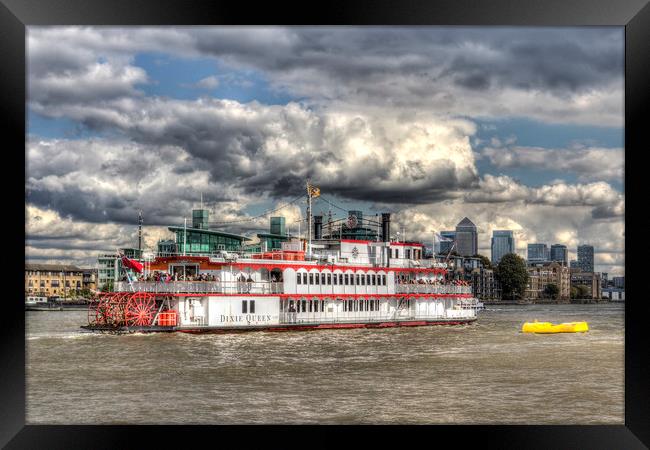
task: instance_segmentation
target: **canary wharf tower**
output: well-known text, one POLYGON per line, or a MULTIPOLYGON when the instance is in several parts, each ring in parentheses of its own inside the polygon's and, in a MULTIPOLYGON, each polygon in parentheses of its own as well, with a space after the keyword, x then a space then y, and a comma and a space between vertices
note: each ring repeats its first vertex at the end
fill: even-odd
POLYGON ((456 245, 458 254, 464 256, 472 256, 477 254, 478 250, 477 227, 466 216, 456 227, 456 245))

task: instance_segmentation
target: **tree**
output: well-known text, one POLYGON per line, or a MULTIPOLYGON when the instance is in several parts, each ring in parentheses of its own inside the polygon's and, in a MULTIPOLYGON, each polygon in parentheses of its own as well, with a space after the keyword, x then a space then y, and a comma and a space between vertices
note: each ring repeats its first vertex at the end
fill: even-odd
POLYGON ((495 269, 495 275, 502 288, 502 298, 507 299, 522 298, 528 284, 529 277, 525 260, 512 252, 503 256, 500 262, 495 269))
POLYGON ((553 283, 550 283, 545 286, 544 292, 546 296, 553 299, 557 299, 559 294, 559 289, 557 285, 553 283))
POLYGON ((577 290, 577 296, 575 296, 579 299, 591 298, 590 291, 588 287, 583 285, 578 285, 576 286, 577 290))
POLYGON ((477 254, 473 257, 479 258, 484 268, 488 269, 492 269, 492 265, 490 260, 486 256, 479 254, 477 254))

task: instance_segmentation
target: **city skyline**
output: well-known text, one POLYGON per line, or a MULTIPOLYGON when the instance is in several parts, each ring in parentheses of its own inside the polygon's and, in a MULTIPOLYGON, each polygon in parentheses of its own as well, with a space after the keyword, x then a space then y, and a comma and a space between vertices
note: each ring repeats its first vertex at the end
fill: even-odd
MULTIPOLYGON (((392 211, 395 230, 404 230, 407 238, 430 242, 433 231, 453 230, 464 216, 477 225, 478 253, 489 256, 492 230, 513 230, 517 253, 524 256, 528 243, 545 242, 567 244, 570 259, 576 259, 576 245, 587 242, 595 246, 595 271, 624 275, 623 100, 623 28, 594 28, 356 27, 27 27, 28 117, 26 201, 26 254, 28 261, 92 265, 99 253, 137 244, 137 213, 143 211, 147 247, 169 235, 167 225, 180 225, 202 199, 216 221, 242 221, 232 227, 235 232, 251 233, 268 228, 268 218, 249 219, 299 196, 308 177, 325 197, 345 210, 361 210, 370 215, 392 211)), ((297 219, 306 206, 293 204, 274 215, 285 215, 287 231, 297 232, 297 219)), ((328 203, 316 202, 314 213, 328 212, 328 203)), ((334 208, 337 220, 344 213, 334 208)))

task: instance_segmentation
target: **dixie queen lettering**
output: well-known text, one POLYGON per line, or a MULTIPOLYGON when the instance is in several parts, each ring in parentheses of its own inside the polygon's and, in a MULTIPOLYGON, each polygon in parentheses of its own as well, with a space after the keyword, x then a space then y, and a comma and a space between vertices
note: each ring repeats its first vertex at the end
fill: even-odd
POLYGON ((249 324, 252 322, 264 322, 271 321, 271 315, 265 315, 248 314, 244 315, 220 315, 221 323, 230 323, 245 322, 249 324))

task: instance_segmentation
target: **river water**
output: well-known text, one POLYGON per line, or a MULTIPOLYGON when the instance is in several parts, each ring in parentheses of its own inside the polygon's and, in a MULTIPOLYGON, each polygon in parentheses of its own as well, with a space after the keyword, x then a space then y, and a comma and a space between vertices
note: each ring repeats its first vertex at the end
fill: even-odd
POLYGON ((103 335, 80 333, 79 326, 87 323, 86 311, 26 312, 27 424, 154 424, 312 423, 331 424, 624 424, 624 306, 617 304, 597 305, 555 305, 489 306, 471 326, 330 330, 279 333, 261 332, 226 335, 153 334, 103 335), (519 333, 523 321, 534 320, 557 322, 588 320, 591 330, 584 334, 533 335, 519 333))

